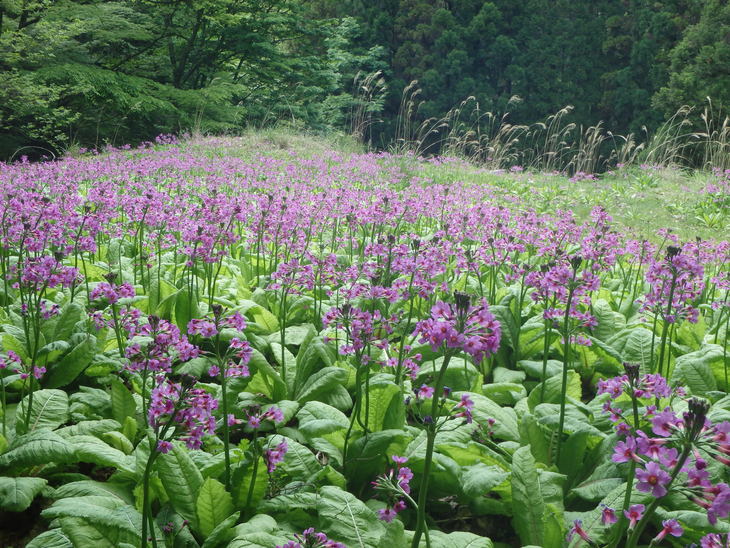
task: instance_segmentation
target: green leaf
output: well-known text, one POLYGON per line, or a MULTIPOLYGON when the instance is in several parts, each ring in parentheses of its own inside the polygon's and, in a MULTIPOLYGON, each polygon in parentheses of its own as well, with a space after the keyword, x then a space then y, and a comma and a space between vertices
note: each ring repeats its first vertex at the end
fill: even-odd
POLYGON ((640 364, 641 373, 647 373, 651 370, 652 362, 652 335, 649 330, 641 327, 635 327, 618 333, 607 342, 621 354, 623 362, 640 364))
POLYGON ((68 339, 74 331, 76 324, 83 318, 83 307, 77 303, 71 302, 62 308, 61 313, 56 320, 54 329, 51 340, 56 341, 64 341, 68 339))
POLYGON ((537 546, 543 546, 545 505, 542 494, 535 461, 528 446, 522 446, 513 455, 512 466, 512 481, 513 524, 523 544, 533 544, 537 546))
MULTIPOLYGON (((562 386, 562 373, 549 378, 545 381, 544 398, 543 402, 540 399, 542 391, 542 383, 538 384, 530 393, 528 397, 528 405, 531 412, 539 403, 560 403, 562 396, 561 392, 562 386)), ((567 396, 580 401, 582 394, 582 388, 579 374, 577 372, 570 370, 567 375, 567 396)))
POLYGON ((604 478, 600 479, 586 481, 574 488, 570 491, 583 499, 592 502, 598 502, 608 493, 614 489, 619 485, 625 484, 625 480, 618 478, 604 478))
POLYGON ((266 471, 266 466, 263 459, 259 456, 254 478, 254 467, 252 462, 248 461, 244 461, 233 470, 231 480, 234 504, 237 509, 246 510, 250 508, 256 508, 259 502, 264 498, 268 484, 268 477, 266 471), (251 496, 249 503, 249 492, 251 496), (253 489, 250 488, 253 482, 253 489))
POLYGON ((388 454, 398 454, 408 441, 408 435, 402 430, 391 429, 368 434, 350 443, 347 454, 348 470, 348 479, 352 485, 357 486, 363 485, 371 480, 380 471, 386 468, 388 464, 388 454))
POLYGON ((521 437, 520 441, 522 445, 529 445, 534 458, 539 462, 548 465, 552 465, 552 453, 551 446, 552 434, 551 430, 538 422, 534 415, 530 413, 526 413, 520 422, 519 428, 521 437))
POLYGON ((73 446, 52 431, 44 430, 39 430, 15 438, 6 452, 0 456, 0 468, 11 466, 35 466, 52 462, 59 463, 69 463, 75 461, 75 452, 73 446))
POLYGON ((16 433, 23 434, 44 429, 52 430, 65 423, 69 417, 69 398, 65 391, 52 389, 43 389, 34 392, 32 406, 30 410, 30 421, 26 427, 26 418, 28 414, 29 395, 23 398, 16 411, 16 433))
POLYGON ((200 489, 196 503, 196 509, 198 520, 198 530, 204 537, 208 537, 216 527, 225 521, 234 512, 232 497, 225 489, 224 485, 213 478, 207 478, 204 482, 200 489))
POLYGON ((190 457, 186 449, 179 444, 174 444, 173 449, 165 454, 161 454, 157 460, 157 467, 159 476, 170 499, 170 503, 179 514, 193 524, 193 528, 197 530, 197 521, 196 506, 198 493, 203 484, 202 475, 190 457))
POLYGON ((723 349, 720 345, 708 344, 699 350, 676 358, 670 381, 672 385, 685 385, 693 395, 703 395, 708 392, 717 390, 718 386, 712 367, 713 363, 717 362, 721 363, 723 359, 723 349))
POLYGON ((386 533, 385 527, 374 512, 361 501, 349 492, 331 486, 327 486, 320 489, 320 497, 317 504, 321 530, 327 531, 329 537, 342 542, 351 548, 363 548, 368 547, 381 548, 380 540, 386 533))
POLYGON ((120 425, 125 423, 127 417, 135 418, 137 413, 137 408, 136 403, 132 394, 122 382, 116 378, 112 378, 111 383, 111 400, 112 416, 120 425))
POLYGON ((369 430, 375 432, 385 429, 402 428, 405 422, 405 408, 402 397, 400 387, 391 381, 377 381, 371 382, 366 400, 360 410, 360 420, 366 425, 369 430))
POLYGON ((268 548, 279 545, 283 545, 294 537, 292 533, 285 534, 279 530, 278 524, 272 517, 265 515, 254 515, 248 522, 239 525, 235 527, 234 532, 235 536, 227 548, 268 548))
MULTIPOLYGON (((520 360, 517 365, 525 371, 532 378, 542 379, 542 361, 520 360)), ((555 360, 548 360, 546 366, 546 376, 549 378, 559 374, 562 370, 562 362, 555 360)))
POLYGON ((45 387, 52 388, 57 388, 65 386, 74 381, 91 363, 96 352, 96 338, 90 335, 87 338, 78 344, 58 362, 49 366, 47 372, 42 379, 42 383, 45 387))
POLYGON ((187 290, 183 289, 178 292, 175 301, 175 323, 183 333, 187 333, 187 327, 190 320, 199 316, 197 301, 197 298, 187 290))
MULTIPOLYGON (((431 545, 434 547, 443 548, 492 548, 495 546, 489 538, 477 535, 473 533, 458 531, 447 534, 436 530, 430 530, 431 545)), ((426 542, 423 537, 419 544, 419 548, 426 548, 426 542)), ((410 535, 409 545, 412 540, 413 532, 409 531, 410 535)))
MULTIPOLYGON (((301 386, 317 371, 325 367, 330 367, 335 364, 337 357, 331 347, 323 342, 319 336, 310 340, 306 347, 300 350, 296 357, 296 371, 287 382, 291 382, 289 388, 290 392, 294 393, 296 388, 301 386)), ((288 334, 289 328, 286 329, 288 334)))
POLYGON ((508 405, 513 405, 518 401, 528 396, 524 386, 520 384, 501 382, 503 383, 493 383, 485 385, 482 390, 484 394, 498 404, 503 406, 508 405))
POLYGON ((495 487, 503 483, 511 475, 500 467, 481 463, 462 468, 460 485, 465 495, 472 498, 476 498, 481 497, 487 494, 495 487))
POLYGON ((626 321, 624 317, 621 313, 613 311, 609 303, 604 299, 598 299, 592 303, 592 312, 597 322, 597 326, 592 330, 595 337, 603 341, 607 340, 625 326, 626 321))
POLYGON ((63 531, 71 540, 74 546, 104 546, 115 547, 124 542, 135 545, 139 544, 142 521, 142 515, 131 506, 117 499, 98 496, 84 496, 57 500, 50 508, 43 511, 42 515, 48 519, 59 519, 63 531))
POLYGON ((321 369, 308 378, 295 393, 296 400, 302 403, 312 400, 322 399, 323 395, 337 385, 344 383, 347 379, 348 375, 347 371, 341 368, 332 366, 321 369))
POLYGON ((65 438, 74 446, 78 462, 83 462, 96 464, 100 466, 116 468, 130 472, 134 472, 134 458, 110 446, 98 438, 86 435, 79 435, 65 438))
POLYGON ((72 497, 93 496, 111 497, 116 498, 125 503, 130 505, 134 502, 130 487, 110 481, 103 482, 90 480, 81 480, 65 483, 56 489, 53 494, 54 498, 60 499, 72 497))
POLYGON ((45 479, 32 477, 0 477, 0 509, 13 512, 21 512, 27 509, 31 504, 36 495, 38 495, 48 482, 45 479))
POLYGON ((233 528, 237 522, 240 516, 240 512, 235 512, 217 525, 205 540, 201 547, 202 548, 215 548, 226 545, 230 542, 234 535, 233 528))
POLYGON ((121 432, 117 431, 110 431, 102 434, 102 439, 112 447, 121 451, 126 455, 131 454, 134 449, 132 442, 121 432))
POLYGON ((52 529, 42 533, 29 542, 26 546, 26 548, 73 548, 71 541, 62 531, 61 529, 52 529))

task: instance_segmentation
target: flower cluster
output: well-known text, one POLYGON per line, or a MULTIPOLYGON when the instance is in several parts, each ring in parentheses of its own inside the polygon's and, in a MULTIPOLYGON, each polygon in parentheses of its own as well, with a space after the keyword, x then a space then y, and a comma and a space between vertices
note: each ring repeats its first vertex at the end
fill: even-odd
MULTIPOLYGON (((730 513, 730 487, 725 483, 712 484, 706 462, 699 451, 704 451, 726 465, 730 464, 730 422, 725 421, 714 424, 705 416, 709 406, 704 400, 689 398, 687 411, 679 414, 668 406, 658 413, 654 405, 646 405, 643 409, 643 417, 651 429, 650 434, 638 428, 634 431, 623 421, 621 411, 611 406, 610 401, 604 405, 604 411, 610 413, 612 421, 618 423, 615 430, 625 438, 616 444, 612 458, 614 463, 624 463, 632 461, 636 464, 637 489, 658 498, 664 497, 675 486, 706 511, 708 519, 713 524, 730 513)), ((670 396, 671 392, 664 379, 657 375, 644 375, 639 382, 631 382, 631 378, 638 378, 635 368, 628 369, 628 382, 625 376, 605 381, 599 390, 613 398, 629 385, 634 388, 635 398, 653 398, 670 396)))
POLYGON ((38 380, 47 372, 45 367, 36 365, 31 367, 24 364, 20 356, 12 350, 9 350, 5 357, 0 358, 0 372, 7 369, 13 371, 18 374, 21 380, 27 380, 31 375, 38 380))
POLYGON ((130 298, 135 296, 135 291, 133 286, 127 282, 118 285, 107 282, 100 282, 92 289, 89 296, 91 300, 103 299, 110 304, 116 304, 121 298, 130 298))
MULTIPOLYGON (((231 360, 227 360, 225 368, 225 374, 226 378, 237 377, 250 377, 250 372, 247 365, 250 361, 253 354, 253 350, 248 341, 242 340, 236 337, 230 340, 229 349, 234 352, 234 356, 238 358, 238 361, 231 360)), ((208 370, 209 375, 215 377, 220 374, 220 370, 219 366, 214 364, 208 370)))
POLYGON ((263 457, 266 464, 268 473, 273 473, 275 470, 277 465, 283 461, 288 450, 288 444, 284 438, 276 447, 267 449, 263 452, 263 457))
POLYGON ((361 354, 368 344, 381 348, 387 346, 387 341, 381 338, 378 333, 378 326, 382 324, 382 317, 379 311, 369 312, 346 304, 340 307, 332 307, 323 317, 323 324, 333 326, 346 332, 347 336, 347 344, 339 346, 339 353, 343 355, 360 355, 362 359, 367 361, 368 355, 361 354))
POLYGON ((420 335, 420 343, 428 343, 434 351, 443 346, 452 349, 461 349, 472 356, 478 362, 496 352, 499 348, 501 336, 501 328, 499 323, 489 311, 486 301, 482 301, 479 306, 470 306, 469 297, 463 294, 457 293, 455 306, 439 300, 432 308, 430 317, 419 322, 416 327, 414 335, 420 335))
MULTIPOLYGON (((658 374, 644 374, 637 378, 635 382, 631 382, 628 374, 612 378, 599 380, 597 384, 597 395, 608 394, 613 401, 626 392, 630 396, 632 392, 635 398, 667 398, 671 396, 675 393, 669 385, 664 377, 658 374)), ((604 410, 610 410, 610 404, 604 410)))
POLYGON ((329 539, 324 533, 316 532, 314 528, 308 528, 299 535, 295 535, 295 541, 290 541, 282 545, 277 545, 276 548, 348 548, 342 543, 329 539))
POLYGON ((176 358, 183 362, 199 356, 199 349, 190 343, 186 337, 180 333, 179 329, 172 323, 154 316, 148 316, 148 324, 140 326, 138 334, 144 337, 143 342, 134 341, 125 350, 125 355, 129 360, 127 367, 130 371, 170 372, 173 361, 176 358))
POLYGON ((20 284, 26 287, 36 290, 40 290, 46 288, 53 288, 58 286, 65 287, 70 287, 81 279, 77 268, 62 265, 59 257, 46 255, 40 257, 27 260, 20 274, 20 284))
POLYGON ((646 280, 650 285, 650 290, 644 297, 642 303, 642 310, 651 312, 662 317, 667 323, 675 323, 681 320, 686 319, 693 323, 698 322, 699 310, 693 305, 693 301, 701 294, 705 284, 703 279, 704 269, 702 265, 696 258, 689 254, 682 253, 682 247, 668 246, 666 255, 663 261, 654 261, 649 264, 646 275, 646 280))
POLYGON ((164 377, 159 377, 156 385, 151 392, 148 419, 149 424, 161 437, 157 447, 160 452, 166 453, 173 447, 169 439, 182 435, 181 439, 189 449, 199 449, 202 445, 203 435, 215 433, 216 421, 213 413, 218 407, 218 401, 203 389, 192 388, 191 385, 175 383, 164 377))
POLYGON ((389 505, 384 509, 378 510, 378 515, 381 520, 388 522, 392 522, 400 511, 406 509, 406 504, 402 497, 410 495, 411 490, 410 485, 413 475, 411 469, 403 465, 407 462, 408 458, 395 455, 392 458, 395 464, 395 468, 391 468, 387 473, 378 477, 372 484, 376 491, 383 493, 386 497, 389 505))
POLYGON ((225 315, 225 310, 219 305, 213 305, 213 316, 212 320, 206 318, 200 319, 191 319, 187 326, 187 331, 189 335, 199 335, 204 338, 212 338, 219 334, 221 329, 227 327, 233 328, 239 331, 245 331, 247 324, 245 319, 238 311, 225 315))

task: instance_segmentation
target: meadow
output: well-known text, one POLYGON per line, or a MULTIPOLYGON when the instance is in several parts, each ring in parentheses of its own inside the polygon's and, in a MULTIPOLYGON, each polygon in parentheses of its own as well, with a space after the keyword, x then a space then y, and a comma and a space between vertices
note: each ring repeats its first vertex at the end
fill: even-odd
POLYGON ((730 543, 730 340, 730 171, 689 171, 661 164, 627 164, 598 175, 472 164, 460 158, 365 152, 356 146, 273 132, 180 141, 167 135, 138 147, 86 152, 49 162, 1 164, 0 316, 0 545, 35 548, 104 547, 342 547, 483 548, 517 546, 689 546, 720 548, 730 543))

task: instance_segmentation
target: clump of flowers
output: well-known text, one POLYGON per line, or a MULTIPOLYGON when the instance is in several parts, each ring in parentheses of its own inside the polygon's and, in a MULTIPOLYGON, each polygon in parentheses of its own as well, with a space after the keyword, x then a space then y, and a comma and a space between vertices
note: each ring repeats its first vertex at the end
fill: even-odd
POLYGON ((388 505, 385 509, 378 510, 378 515, 381 520, 389 523, 393 521, 399 512, 406 508, 406 499, 415 506, 415 502, 411 499, 410 495, 411 491, 410 484, 413 474, 410 468, 403 465, 409 460, 405 457, 395 455, 391 458, 395 464, 394 468, 389 469, 387 473, 380 476, 372 483, 374 489, 385 497, 388 505))
POLYGON ((487 303, 483 300, 478 306, 471 306, 467 295, 456 292, 455 296, 456 304, 454 305, 440 301, 432 307, 430 317, 417 323, 414 335, 420 335, 420 343, 428 343, 434 351, 442 347, 452 351, 460 349, 472 356, 477 363, 481 362, 483 358, 496 352, 499 348, 501 336, 501 328, 499 323, 489 311, 487 303))
POLYGON ((647 268, 646 279, 650 286, 649 292, 645 295, 642 301, 642 310, 647 311, 662 317, 667 323, 676 323, 684 319, 693 323, 697 322, 699 312, 692 302, 700 295, 704 287, 704 269, 701 263, 690 254, 682 253, 682 247, 668 246, 664 260, 651 262, 647 268))
POLYGON ((218 401, 203 389, 193 388, 189 379, 185 384, 172 382, 167 377, 160 377, 150 396, 150 403, 148 411, 148 423, 158 435, 158 450, 163 453, 167 453, 172 447, 170 439, 182 434, 180 438, 189 449, 199 449, 202 445, 202 436, 214 434, 216 427, 216 421, 213 412, 218 408, 218 401))
MULTIPOLYGON (((599 394, 607 394, 610 398, 604 405, 604 411, 609 413, 618 434, 624 438, 617 443, 611 458, 614 463, 629 463, 629 472, 626 501, 630 501, 629 490, 635 476, 637 490, 652 495, 654 499, 647 509, 640 505, 624 507, 623 512, 629 523, 632 539, 637 539, 660 501, 672 491, 683 494, 706 511, 708 520, 713 525, 730 514, 730 487, 725 483, 712 484, 706 462, 700 451, 710 455, 724 464, 730 464, 730 422, 725 421, 713 424, 707 417, 709 405, 704 399, 690 398, 687 402, 689 410, 678 414, 669 405, 659 412, 653 403, 661 399, 684 395, 682 391, 673 391, 659 374, 639 375, 638 366, 626 364, 626 375, 599 382, 599 394), (611 403, 624 393, 630 395, 633 411, 631 419, 624 417, 623 411, 611 403), (647 400, 642 407, 640 414, 639 400, 647 400)), ((658 542, 668 535, 681 536, 683 528, 673 520, 667 520, 654 540, 658 542)), ((615 516, 614 509, 604 508, 603 513, 610 511, 615 516)))
POLYGON ((290 541, 282 545, 277 545, 276 548, 347 548, 344 544, 330 539, 324 533, 316 532, 314 528, 309 528, 304 530, 301 535, 297 534, 294 541, 290 541))
POLYGON ((32 377, 38 380, 46 373, 46 368, 42 366, 32 365, 34 366, 26 365, 18 354, 11 350, 9 350, 5 357, 0 358, 0 371, 7 369, 18 374, 21 380, 25 380, 32 377))
POLYGON ((323 318, 323 324, 336 327, 345 331, 347 339, 345 344, 338 346, 338 352, 342 355, 353 355, 359 360, 366 364, 369 360, 369 356, 364 352, 369 344, 379 348, 384 348, 388 342, 378 334, 378 327, 383 323, 380 311, 371 312, 346 304, 339 307, 331 307, 323 318))
POLYGON ((273 473, 279 463, 283 462, 285 456, 288 451, 288 445, 285 439, 275 446, 275 447, 264 450, 263 456, 267 466, 267 470, 269 474, 273 473))

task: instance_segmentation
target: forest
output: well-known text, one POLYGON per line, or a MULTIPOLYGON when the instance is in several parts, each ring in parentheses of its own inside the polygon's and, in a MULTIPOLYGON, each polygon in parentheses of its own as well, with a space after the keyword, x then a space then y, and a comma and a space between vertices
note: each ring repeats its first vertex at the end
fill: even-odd
POLYGON ((493 125, 496 119, 513 125, 539 123, 565 107, 572 107, 568 120, 578 128, 601 125, 604 131, 642 141, 685 105, 693 109, 686 122, 702 129, 702 113, 709 100, 715 119, 722 120, 730 89, 730 7, 723 0, 523 0, 343 0, 1 0, 0 5, 0 158, 56 156, 70 150, 143 142, 163 133, 221 134, 281 124, 320 133, 337 132, 352 133, 375 148, 386 149, 404 138, 404 127, 447 117, 462 105, 460 114, 493 125))

